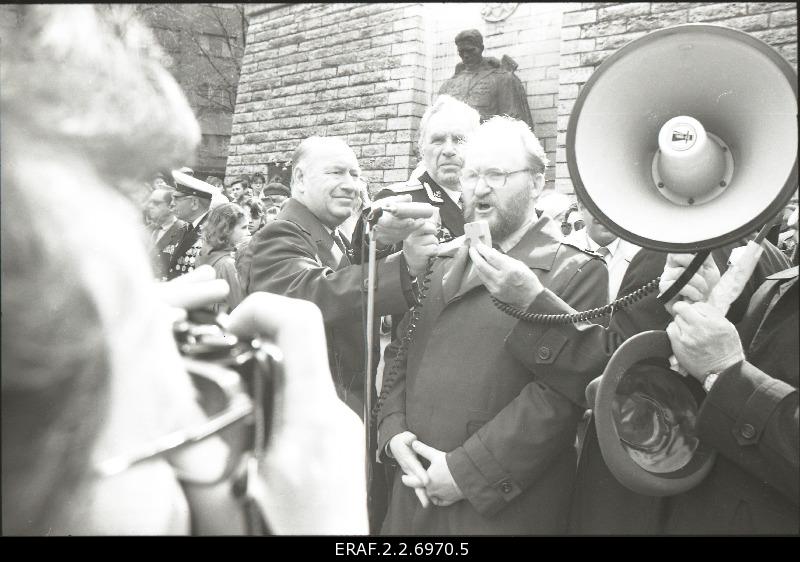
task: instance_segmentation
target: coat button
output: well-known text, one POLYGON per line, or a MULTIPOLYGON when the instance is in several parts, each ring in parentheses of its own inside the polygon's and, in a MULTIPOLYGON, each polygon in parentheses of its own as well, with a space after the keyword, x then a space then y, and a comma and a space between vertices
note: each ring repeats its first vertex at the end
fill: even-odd
POLYGON ((511 483, 507 481, 503 481, 500 485, 500 490, 501 488, 502 493, 507 494, 511 493, 513 489, 513 487, 511 483))
POLYGON ((755 428, 750 424, 745 424, 741 427, 740 432, 741 436, 746 439, 751 439, 755 436, 756 432, 755 428))
POLYGON ((545 346, 543 346, 538 349, 538 355, 539 359, 544 360, 546 360, 550 358, 551 354, 551 352, 549 348, 545 346))

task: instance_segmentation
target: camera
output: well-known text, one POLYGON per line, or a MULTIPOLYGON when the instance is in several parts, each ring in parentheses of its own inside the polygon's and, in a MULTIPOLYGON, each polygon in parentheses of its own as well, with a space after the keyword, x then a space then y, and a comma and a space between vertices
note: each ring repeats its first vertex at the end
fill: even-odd
POLYGON ((267 448, 273 423, 282 370, 283 357, 280 349, 271 341, 262 337, 240 339, 227 329, 227 314, 215 314, 205 308, 188 311, 186 319, 173 323, 173 334, 186 369, 197 391, 197 401, 209 417, 209 430, 219 433, 231 449, 233 457, 241 457, 250 450, 257 457, 267 448))

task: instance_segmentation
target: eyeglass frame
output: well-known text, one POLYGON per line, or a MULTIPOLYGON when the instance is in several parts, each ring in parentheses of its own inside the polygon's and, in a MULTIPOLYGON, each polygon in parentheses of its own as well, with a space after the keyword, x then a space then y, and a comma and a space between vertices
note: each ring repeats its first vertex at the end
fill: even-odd
POLYGON ((482 178, 486 186, 492 189, 500 189, 506 186, 509 176, 518 173, 528 171, 528 172, 541 173, 541 172, 529 167, 512 171, 507 171, 500 168, 491 168, 484 172, 480 173, 475 170, 463 169, 460 175, 460 180, 463 187, 467 187, 471 189, 477 186, 478 180, 482 178), (499 186, 491 185, 487 180, 486 174, 490 172, 499 172, 503 177, 503 181, 499 186), (470 184, 465 178, 465 172, 469 171, 475 173, 474 182, 470 184))

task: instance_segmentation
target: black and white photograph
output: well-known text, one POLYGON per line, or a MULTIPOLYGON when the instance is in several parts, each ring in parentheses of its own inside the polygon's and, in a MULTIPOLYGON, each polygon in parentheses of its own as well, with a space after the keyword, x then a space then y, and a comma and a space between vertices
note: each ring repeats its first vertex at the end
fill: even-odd
POLYGON ((275 542, 288 556, 470 558, 493 556, 509 541, 548 537, 783 537, 800 535, 797 3, 628 2, 452 3, 0 4, 0 130, 2 537, 296 537, 275 542))

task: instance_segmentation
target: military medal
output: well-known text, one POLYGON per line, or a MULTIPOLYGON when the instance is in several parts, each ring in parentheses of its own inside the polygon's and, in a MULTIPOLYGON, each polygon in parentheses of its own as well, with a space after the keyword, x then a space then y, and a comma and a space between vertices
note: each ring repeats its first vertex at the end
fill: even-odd
POLYGON ((431 202, 435 203, 444 204, 443 194, 439 188, 435 193, 431 188, 427 182, 421 181, 420 183, 422 184, 431 202))

